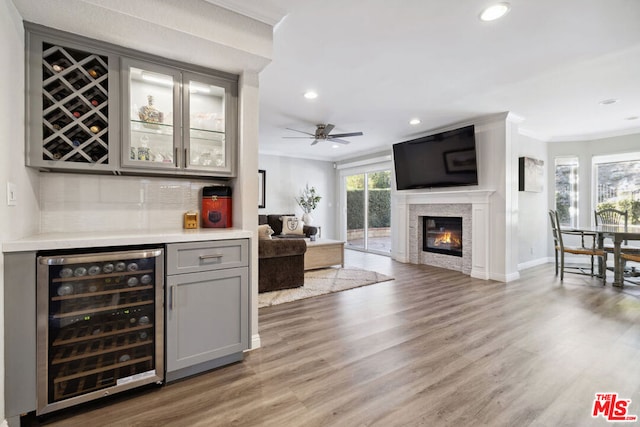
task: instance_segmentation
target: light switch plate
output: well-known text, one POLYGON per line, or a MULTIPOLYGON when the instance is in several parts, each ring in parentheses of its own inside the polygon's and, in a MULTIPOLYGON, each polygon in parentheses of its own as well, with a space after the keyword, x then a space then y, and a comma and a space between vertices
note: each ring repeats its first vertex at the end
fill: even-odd
POLYGON ((9 182, 7 182, 7 205, 10 206, 16 206, 17 204, 17 193, 16 184, 9 182))

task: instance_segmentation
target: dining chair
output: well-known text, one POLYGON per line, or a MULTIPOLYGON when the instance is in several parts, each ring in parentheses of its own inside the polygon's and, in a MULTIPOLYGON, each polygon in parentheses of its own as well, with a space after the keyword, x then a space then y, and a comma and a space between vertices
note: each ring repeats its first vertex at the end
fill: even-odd
MULTIPOLYGON (((596 226, 601 225, 619 225, 627 227, 628 225, 628 212, 611 208, 605 208, 607 209, 595 210, 594 213, 596 226)), ((640 247, 628 245, 628 240, 625 240, 621 246, 621 251, 628 254, 640 254, 640 247)), ((614 253, 614 247, 612 243, 604 243, 604 250, 610 253, 614 253)), ((626 259, 622 256, 622 267, 624 272, 626 268, 626 259)))
MULTIPOLYGON (((604 225, 619 225, 627 227, 628 223, 628 215, 627 210, 623 211, 611 208, 605 208, 607 209, 594 210, 595 226, 604 225)), ((605 247, 608 251, 613 252, 613 245, 608 245, 608 243, 605 247)), ((629 244, 625 240, 624 245, 629 244)))
MULTIPOLYGON (((590 233, 581 231, 565 230, 561 230, 558 214, 556 210, 549 210, 549 214, 554 242, 555 262, 555 273, 557 277, 560 270, 560 280, 563 281, 565 269, 576 270, 578 271, 566 271, 569 273, 588 275, 592 277, 599 275, 594 272, 594 257, 602 257, 602 265, 606 265, 607 252, 596 247, 597 238, 595 233, 590 233), (565 253, 576 255, 585 255, 590 257, 590 268, 589 272, 585 271, 585 267, 579 266, 565 266, 565 253), (581 246, 570 246, 564 245, 563 235, 580 236, 581 246), (585 238, 593 240, 590 247, 585 245, 585 238)), ((603 284, 606 284, 606 274, 602 273, 603 284)))
POLYGON ((622 259, 634 262, 636 262, 640 263, 640 254, 626 253, 622 253, 621 256, 622 259))

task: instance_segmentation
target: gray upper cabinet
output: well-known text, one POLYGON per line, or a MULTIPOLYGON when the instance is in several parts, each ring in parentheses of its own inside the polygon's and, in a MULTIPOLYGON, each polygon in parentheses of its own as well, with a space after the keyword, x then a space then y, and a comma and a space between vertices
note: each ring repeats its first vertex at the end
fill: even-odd
POLYGON ((27 32, 28 59, 27 64, 28 74, 26 86, 28 100, 26 162, 28 166, 51 169, 94 171, 115 171, 118 164, 119 125, 118 121, 119 93, 117 73, 119 61, 117 56, 90 44, 80 44, 67 39, 27 32))
POLYGON ((180 174, 235 176, 235 139, 237 100, 237 85, 229 80, 192 72, 186 70, 123 57, 121 74, 123 83, 122 99, 125 105, 122 111, 122 163, 125 168, 165 171, 173 171, 180 174))
POLYGON ((174 61, 31 24, 25 23, 28 51, 27 97, 28 101, 26 165, 48 170, 81 171, 138 174, 155 174, 230 178, 236 176, 238 109, 238 76, 174 61))

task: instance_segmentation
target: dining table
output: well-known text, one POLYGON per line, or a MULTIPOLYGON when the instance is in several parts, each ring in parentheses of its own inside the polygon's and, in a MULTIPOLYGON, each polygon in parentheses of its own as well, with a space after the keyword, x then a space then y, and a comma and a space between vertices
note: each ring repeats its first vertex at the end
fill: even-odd
MULTIPOLYGON (((620 255, 622 251, 622 246, 623 242, 630 240, 640 241, 640 225, 599 225, 597 226, 572 227, 563 231, 578 231, 586 233, 594 233, 597 237, 598 248, 604 249, 604 239, 609 238, 613 241, 614 267, 614 275, 613 286, 623 287, 624 281, 624 264, 620 255)), ((606 274, 606 265, 601 268, 601 274, 606 274)))

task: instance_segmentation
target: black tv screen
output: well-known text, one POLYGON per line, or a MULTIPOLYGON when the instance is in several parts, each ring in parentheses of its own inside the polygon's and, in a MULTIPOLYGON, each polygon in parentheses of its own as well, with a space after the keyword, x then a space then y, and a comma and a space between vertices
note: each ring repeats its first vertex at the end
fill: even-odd
POLYGON ((475 136, 474 125, 458 129, 427 136, 393 145, 395 171, 397 190, 440 187, 478 185, 475 136))

